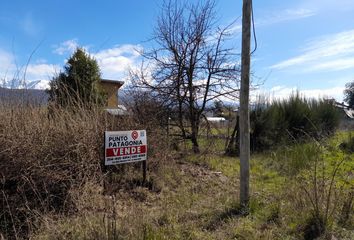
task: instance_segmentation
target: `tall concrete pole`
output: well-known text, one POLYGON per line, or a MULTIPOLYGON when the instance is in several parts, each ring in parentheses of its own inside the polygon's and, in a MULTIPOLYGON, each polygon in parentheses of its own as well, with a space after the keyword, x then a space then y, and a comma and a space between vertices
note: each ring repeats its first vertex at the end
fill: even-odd
POLYGON ((239 112, 240 114, 240 181, 240 202, 242 206, 247 207, 249 200, 249 175, 250 166, 249 168, 250 150, 250 134, 249 111, 249 96, 250 74, 250 51, 251 29, 251 18, 252 0, 243 0, 242 30, 242 48, 241 71, 241 79, 240 102, 239 112))

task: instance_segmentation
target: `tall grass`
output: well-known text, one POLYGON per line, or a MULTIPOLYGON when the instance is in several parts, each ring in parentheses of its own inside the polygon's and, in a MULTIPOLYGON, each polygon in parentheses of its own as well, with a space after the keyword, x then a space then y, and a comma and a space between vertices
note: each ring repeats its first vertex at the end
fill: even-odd
POLYGON ((333 134, 339 122, 339 117, 338 112, 332 104, 322 99, 318 100, 314 99, 307 99, 297 92, 292 94, 288 99, 278 100, 271 102, 268 101, 258 102, 250 114, 251 124, 251 147, 253 151, 260 151, 288 143, 294 141, 301 141, 310 138, 314 138, 318 139, 328 135, 333 134))
POLYGON ((0 108, 0 233, 10 238, 22 238, 36 229, 35 223, 44 214, 49 212, 58 213, 70 213, 78 210, 72 197, 73 193, 89 182, 102 186, 103 178, 102 164, 104 155, 104 143, 103 139, 105 130, 126 130, 140 128, 147 128, 149 136, 149 149, 150 153, 159 148, 164 142, 159 135, 158 127, 154 127, 153 122, 144 125, 136 123, 135 116, 115 117, 108 115, 102 108, 96 107, 87 108, 76 106, 68 108, 22 105, 11 105, 3 103, 0 108))
POLYGON ((20 237, 31 229, 32 220, 35 216, 44 212, 68 210, 72 207, 69 192, 72 188, 78 187, 88 180, 93 181, 99 181, 101 169, 103 132, 106 124, 101 124, 105 116, 96 110, 89 111, 82 109, 69 110, 63 109, 58 109, 50 115, 45 107, 15 106, 1 106, 0 115, 0 151, 1 187, 0 201, 2 205, 2 209, 0 217, 1 227, 0 231, 9 236, 20 237))

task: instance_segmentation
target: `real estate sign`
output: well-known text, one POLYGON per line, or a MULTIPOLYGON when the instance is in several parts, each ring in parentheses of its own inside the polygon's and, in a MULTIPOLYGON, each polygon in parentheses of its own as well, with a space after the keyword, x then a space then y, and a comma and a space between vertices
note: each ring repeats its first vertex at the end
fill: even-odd
POLYGON ((131 131, 105 131, 105 165, 112 165, 126 163, 130 162, 145 161, 147 160, 147 145, 146 130, 135 130, 131 131))

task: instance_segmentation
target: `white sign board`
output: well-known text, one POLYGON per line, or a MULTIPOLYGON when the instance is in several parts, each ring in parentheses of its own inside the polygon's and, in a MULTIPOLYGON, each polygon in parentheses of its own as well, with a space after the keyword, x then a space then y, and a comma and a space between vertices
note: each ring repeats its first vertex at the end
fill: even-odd
POLYGON ((147 160, 147 145, 146 130, 135 130, 131 131, 105 131, 105 165, 112 165, 125 163, 132 162, 142 161, 147 160))

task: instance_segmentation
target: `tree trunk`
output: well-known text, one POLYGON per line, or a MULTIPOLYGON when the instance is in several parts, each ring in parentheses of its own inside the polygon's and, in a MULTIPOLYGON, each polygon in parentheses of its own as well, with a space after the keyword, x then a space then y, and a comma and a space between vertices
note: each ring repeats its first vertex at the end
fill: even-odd
POLYGON ((197 139, 192 132, 191 140, 193 145, 193 152, 197 154, 200 153, 199 145, 197 139))
POLYGON ((239 131, 240 133, 239 126, 239 116, 236 117, 236 122, 235 126, 231 135, 231 137, 227 146, 225 153, 225 155, 231 156, 235 155, 238 156, 239 154, 239 145, 238 147, 239 139, 239 131))
POLYGON ((178 124, 182 134, 182 138, 185 139, 186 139, 186 133, 183 122, 183 115, 182 102, 179 102, 178 113, 178 124))
POLYGON ((199 125, 199 120, 194 118, 191 122, 191 126, 192 130, 191 135, 191 139, 193 146, 193 152, 196 153, 200 153, 200 151, 198 141, 199 125))

